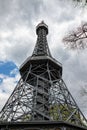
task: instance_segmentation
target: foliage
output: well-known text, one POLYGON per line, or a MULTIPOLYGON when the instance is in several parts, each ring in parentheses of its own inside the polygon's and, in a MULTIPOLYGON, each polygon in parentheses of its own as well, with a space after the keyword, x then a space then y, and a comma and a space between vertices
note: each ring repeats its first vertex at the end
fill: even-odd
POLYGON ((22 121, 29 121, 31 119, 31 115, 30 114, 26 114, 28 115, 24 115, 22 118, 22 121))
POLYGON ((67 121, 71 123, 76 124, 76 120, 80 122, 78 123, 84 124, 83 121, 83 120, 79 112, 77 112, 79 111, 75 109, 77 108, 68 105, 66 104, 62 104, 56 105, 56 104, 50 107, 50 115, 52 120, 60 120, 67 121))

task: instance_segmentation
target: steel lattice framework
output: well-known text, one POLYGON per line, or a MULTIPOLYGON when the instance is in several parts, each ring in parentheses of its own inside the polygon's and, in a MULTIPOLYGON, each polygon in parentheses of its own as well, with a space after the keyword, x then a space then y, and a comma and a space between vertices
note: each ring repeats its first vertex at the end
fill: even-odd
POLYGON ((51 56, 47 42, 46 36, 48 33, 48 28, 46 24, 42 21, 36 28, 36 32, 38 36, 35 48, 31 57, 30 57, 24 62, 20 68, 20 71, 21 77, 18 83, 13 92, 9 98, 7 102, 3 108, 0 114, 1 114, 1 118, 0 118, 3 123, 5 121, 10 122, 15 122, 38 121, 42 120, 59 121, 63 121, 80 126, 84 126, 87 122, 84 116, 77 105, 72 96, 68 90, 62 78, 62 65, 58 62, 51 56))

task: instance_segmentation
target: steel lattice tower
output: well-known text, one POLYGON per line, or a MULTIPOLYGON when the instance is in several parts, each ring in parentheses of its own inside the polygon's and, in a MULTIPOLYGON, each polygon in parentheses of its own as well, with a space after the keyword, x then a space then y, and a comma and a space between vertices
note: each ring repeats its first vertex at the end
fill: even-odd
POLYGON ((20 70, 21 77, 17 85, 6 103, 1 112, 1 118, 0 118, 3 123, 5 121, 10 122, 33 121, 45 120, 58 121, 63 121, 80 126, 85 126, 83 125, 87 123, 85 118, 72 96, 68 90, 62 78, 62 65, 52 57, 49 49, 46 36, 47 36, 48 32, 48 26, 42 21, 41 23, 37 25, 36 29, 37 39, 36 45, 33 52, 32 56, 30 57, 21 65, 20 70))

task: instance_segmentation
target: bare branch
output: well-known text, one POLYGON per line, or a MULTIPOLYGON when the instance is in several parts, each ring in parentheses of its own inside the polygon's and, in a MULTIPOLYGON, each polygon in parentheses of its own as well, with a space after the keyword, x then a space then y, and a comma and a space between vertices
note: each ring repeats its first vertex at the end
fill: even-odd
POLYGON ((71 0, 75 5, 84 7, 87 6, 87 0, 71 0))
POLYGON ((64 41, 65 46, 71 49, 83 49, 87 48, 87 23, 84 24, 80 27, 77 28, 75 32, 74 30, 71 34, 69 34, 63 38, 63 43, 64 41))

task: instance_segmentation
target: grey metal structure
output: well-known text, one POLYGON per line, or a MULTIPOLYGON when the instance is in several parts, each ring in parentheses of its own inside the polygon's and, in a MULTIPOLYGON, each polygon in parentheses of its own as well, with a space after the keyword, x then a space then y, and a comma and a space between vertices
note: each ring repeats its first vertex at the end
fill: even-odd
POLYGON ((29 122, 10 122, 0 123, 0 129, 3 130, 43 130, 41 129, 46 130, 87 130, 86 128, 79 126, 68 123, 61 121, 31 121, 29 122))
POLYGON ((52 57, 49 49, 46 36, 47 36, 48 32, 48 26, 42 21, 36 28, 37 40, 35 48, 31 57, 27 58, 27 60, 21 65, 20 70, 21 78, 18 83, 13 92, 9 98, 7 102, 3 108, 0 114, 0 118, 1 122, 21 122, 40 121, 61 121, 65 122, 79 126, 83 126, 84 127, 87 123, 87 122, 84 116, 70 93, 67 88, 62 78, 62 65, 52 57))

